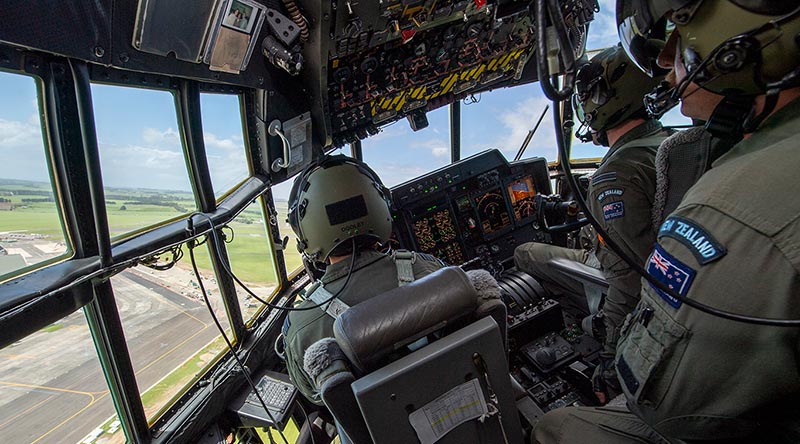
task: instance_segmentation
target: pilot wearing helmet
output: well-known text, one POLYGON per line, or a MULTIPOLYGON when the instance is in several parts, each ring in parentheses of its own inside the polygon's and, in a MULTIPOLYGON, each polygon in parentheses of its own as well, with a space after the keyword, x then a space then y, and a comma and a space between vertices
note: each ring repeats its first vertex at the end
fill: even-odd
POLYGON ((292 381, 311 402, 323 405, 313 379, 304 369, 304 354, 307 348, 322 338, 333 337, 333 323, 337 316, 348 307, 426 275, 444 266, 442 262, 428 255, 403 251, 383 253, 378 250, 379 246, 388 242, 391 234, 390 193, 377 176, 367 165, 349 157, 339 155, 328 157, 309 167, 295 179, 289 198, 289 222, 298 239, 298 249, 308 263, 326 264, 324 275, 307 290, 304 300, 289 313, 283 327, 287 369, 292 381))
MULTIPOLYGON (((655 232, 651 223, 651 213, 656 185, 655 156, 659 145, 670 135, 657 120, 650 119, 644 109, 643 96, 658 85, 660 78, 652 78, 644 74, 629 59, 620 45, 601 51, 579 70, 576 80, 576 92, 573 97, 577 116, 582 123, 583 132, 577 135, 584 141, 593 140, 596 145, 611 146, 591 180, 588 193, 590 209, 616 243, 623 246, 627 254, 644 263, 655 242, 655 232)), ((579 282, 548 268, 547 261, 554 257, 565 257, 601 269, 610 286, 604 305, 605 343, 600 365, 596 369, 593 379, 594 389, 602 403, 620 394, 620 390, 613 364, 618 332, 625 315, 632 311, 639 299, 640 284, 639 275, 595 236, 592 251, 584 251, 537 243, 522 244, 515 251, 515 262, 518 268, 543 280, 569 290, 574 294, 584 294, 579 282)))
POLYGON ((797 194, 800 165, 800 38, 800 6, 796 1, 720 0, 618 0, 617 11, 621 41, 640 66, 652 72, 657 62, 674 70, 673 96, 680 98, 682 113, 707 121, 709 131, 741 140, 715 161, 660 226, 656 244, 645 265, 648 275, 671 290, 667 292, 643 280, 640 304, 625 321, 616 354, 616 365, 628 408, 564 408, 545 414, 533 434, 539 443, 738 442, 800 443, 800 372, 798 364, 800 327, 768 325, 769 319, 800 320, 800 199, 797 194), (666 35, 666 19, 675 24, 673 33, 666 35), (708 306, 702 310, 689 306, 688 300, 708 306))

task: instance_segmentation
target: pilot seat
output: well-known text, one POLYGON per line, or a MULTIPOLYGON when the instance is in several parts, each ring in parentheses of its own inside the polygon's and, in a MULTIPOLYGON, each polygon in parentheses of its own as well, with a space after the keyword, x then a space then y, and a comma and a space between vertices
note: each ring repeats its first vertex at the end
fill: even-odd
POLYGON ((522 431, 508 367, 506 340, 506 308, 500 298, 500 289, 492 276, 484 270, 464 271, 457 267, 446 267, 413 282, 376 296, 345 311, 334 322, 334 338, 323 338, 307 350, 304 365, 306 372, 313 377, 323 400, 336 420, 342 442, 358 444, 411 443, 522 443, 522 431))

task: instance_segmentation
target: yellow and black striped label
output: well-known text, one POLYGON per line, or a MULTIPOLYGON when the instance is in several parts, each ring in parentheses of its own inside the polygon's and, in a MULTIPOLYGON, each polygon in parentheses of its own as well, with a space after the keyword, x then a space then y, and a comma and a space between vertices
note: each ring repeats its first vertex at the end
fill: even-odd
POLYGON ((515 68, 514 63, 524 55, 526 48, 520 48, 494 58, 449 74, 440 80, 439 88, 431 88, 427 85, 411 87, 392 94, 375 99, 370 102, 371 116, 390 110, 400 112, 407 101, 428 100, 450 93, 459 82, 480 82, 486 74, 504 72, 515 68))

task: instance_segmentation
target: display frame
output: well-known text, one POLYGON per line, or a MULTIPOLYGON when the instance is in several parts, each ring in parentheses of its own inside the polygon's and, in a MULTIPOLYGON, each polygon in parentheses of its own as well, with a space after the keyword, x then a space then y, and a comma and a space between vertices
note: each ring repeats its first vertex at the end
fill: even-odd
POLYGON ((503 180, 493 185, 491 189, 487 190, 474 191, 469 193, 470 198, 473 203, 473 210, 477 218, 481 232, 485 241, 487 242, 498 238, 514 230, 515 226, 513 218, 513 212, 509 205, 509 199, 505 190, 505 186, 503 180), (475 197, 488 194, 498 187, 500 195, 503 198, 505 210, 509 219, 509 223, 498 229, 487 233, 483 226, 483 223, 475 197))
POLYGON ((523 172, 514 175, 510 178, 503 181, 503 186, 508 204, 511 208, 511 212, 514 223, 516 227, 523 227, 536 220, 537 218, 537 209, 533 200, 536 195, 541 194, 537 185, 535 176, 532 174, 527 174, 523 172), (530 184, 535 191, 531 197, 531 203, 534 205, 533 210, 530 215, 521 218, 517 218, 514 206, 515 200, 510 191, 510 187, 515 183, 525 179, 530 179, 530 184))

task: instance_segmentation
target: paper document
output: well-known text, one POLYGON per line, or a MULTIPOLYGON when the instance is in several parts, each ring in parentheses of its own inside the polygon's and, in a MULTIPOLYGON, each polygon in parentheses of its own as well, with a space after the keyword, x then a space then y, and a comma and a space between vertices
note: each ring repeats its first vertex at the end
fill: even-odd
POLYGON ((463 423, 479 417, 489 411, 478 379, 473 379, 452 389, 409 415, 409 421, 419 437, 421 444, 433 444, 446 434, 463 423))

